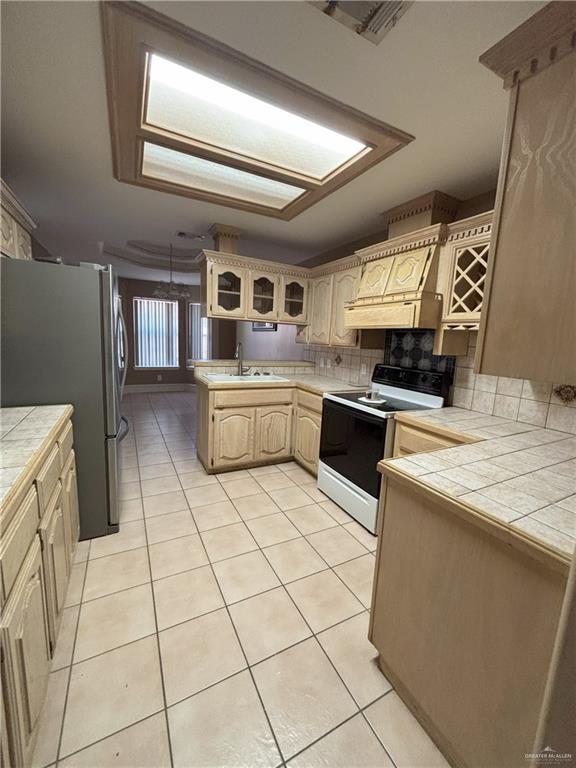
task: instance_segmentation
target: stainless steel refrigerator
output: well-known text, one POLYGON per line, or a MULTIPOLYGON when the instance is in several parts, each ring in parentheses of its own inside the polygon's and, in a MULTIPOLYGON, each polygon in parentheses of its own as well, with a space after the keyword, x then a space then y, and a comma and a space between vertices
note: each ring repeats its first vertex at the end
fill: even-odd
POLYGON ((72 266, 1 258, 1 359, 0 400, 3 407, 26 405, 71 403, 74 407, 73 423, 77 467, 82 540, 118 531, 119 517, 118 481, 119 475, 118 445, 128 431, 128 423, 121 413, 121 403, 127 363, 123 356, 128 350, 126 331, 117 290, 117 281, 110 266, 104 268, 93 265, 72 266))

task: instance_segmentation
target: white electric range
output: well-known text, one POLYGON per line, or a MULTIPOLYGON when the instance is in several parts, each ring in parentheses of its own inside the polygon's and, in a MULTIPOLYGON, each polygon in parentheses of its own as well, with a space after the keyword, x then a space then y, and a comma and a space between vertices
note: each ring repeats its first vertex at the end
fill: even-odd
POLYGON ((325 393, 323 403, 318 480, 318 488, 372 533, 376 532, 377 512, 382 477, 375 467, 380 460, 392 456, 394 437, 394 413, 443 407, 450 384, 449 374, 416 370, 378 364, 373 371, 370 390, 325 393))

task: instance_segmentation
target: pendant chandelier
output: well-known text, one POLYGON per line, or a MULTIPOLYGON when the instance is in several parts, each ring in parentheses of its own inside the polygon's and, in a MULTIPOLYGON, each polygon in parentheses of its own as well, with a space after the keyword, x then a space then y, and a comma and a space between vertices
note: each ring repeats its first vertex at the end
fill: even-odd
POLYGON ((187 300, 191 298, 191 296, 188 285, 175 283, 173 280, 173 247, 171 242, 169 248, 170 278, 169 283, 163 282, 159 283, 152 294, 154 298, 169 300, 174 300, 183 299, 187 300))

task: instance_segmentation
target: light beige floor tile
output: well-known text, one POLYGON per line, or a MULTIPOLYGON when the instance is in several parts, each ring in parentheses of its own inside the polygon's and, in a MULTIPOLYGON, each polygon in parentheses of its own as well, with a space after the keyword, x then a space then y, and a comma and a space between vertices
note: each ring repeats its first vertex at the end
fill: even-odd
POLYGON ((288 461, 290 462, 286 462, 276 465, 278 469, 284 472, 287 472, 295 469, 300 468, 300 466, 297 462, 293 461, 288 461))
POLYGON ((250 478, 231 481, 224 483, 223 487, 229 498, 233 500, 258 494, 262 492, 262 488, 255 479, 248 477, 250 478))
POLYGON ((121 469, 138 467, 138 460, 135 453, 129 455, 121 456, 120 458, 119 465, 121 469))
POLYGON ((378 538, 366 529, 355 521, 343 525, 344 529, 355 538, 368 550, 372 552, 376 550, 378 538))
POLYGON ((204 566, 153 582, 158 628, 162 630, 217 609, 223 607, 224 603, 218 585, 210 567, 204 566))
POLYGON ((375 558, 372 554, 368 554, 337 566, 334 569, 340 577, 363 604, 366 608, 370 608, 372 596, 372 587, 374 575, 375 563, 375 558))
POLYGON ((364 610, 364 607, 338 578, 332 571, 323 571, 287 585, 287 589, 306 620, 315 633, 331 626, 364 610))
POLYGON ((90 546, 90 540, 85 540, 77 543, 76 548, 74 555, 74 564, 85 562, 88 558, 90 546))
POLYGON ((180 474, 179 476, 182 487, 186 490, 199 487, 213 485, 218 485, 218 481, 214 475, 209 475, 202 469, 186 474, 180 474))
POLYGON ((243 519, 248 520, 267 515, 278 513, 280 510, 267 493, 260 493, 256 495, 233 500, 234 505, 243 519))
POLYGON ((61 745, 61 757, 65 756, 159 711, 163 706, 163 699, 156 637, 148 637, 73 666, 71 677, 61 745))
POLYGON ((311 632, 290 598, 284 588, 278 588, 253 597, 230 606, 230 613, 250 665, 258 662, 310 636, 311 632))
POLYGON ((264 466, 256 467, 249 470, 250 475, 258 479, 267 476, 278 475, 281 471, 277 465, 266 465, 264 466))
POLYGON ((74 656, 75 663, 147 636, 155 632, 154 609, 150 584, 145 584, 85 603, 81 607, 74 656))
POLYGON ((248 470, 232 470, 234 471, 218 473, 212 477, 216 478, 219 481, 224 484, 242 479, 250 479, 251 475, 248 470))
POLYGON ((202 471, 203 469, 202 465, 200 461, 196 459, 178 461, 174 463, 175 469, 179 475, 192 473, 193 472, 202 471))
POLYGON ((197 527, 199 531, 205 531, 235 523, 240 522, 241 519, 231 501, 225 500, 199 507, 193 507, 193 514, 197 527))
POLYGON ((143 499, 144 513, 144 517, 151 517, 189 509, 183 490, 157 495, 143 499))
POLYGON ((278 506, 283 510, 293 509, 311 504, 312 500, 300 487, 290 487, 282 489, 269 491, 269 494, 278 506))
POLYGON ((168 713, 175 768, 203 768, 221 766, 252 768, 272 768, 280 763, 280 757, 249 672, 242 672, 218 684, 170 708, 168 713))
POLYGON ((198 487, 185 491, 186 498, 191 509, 208 505, 215 504, 216 502, 227 501, 228 497, 220 484, 217 481, 216 484, 198 487))
POLYGON ((87 566, 87 562, 86 561, 73 565, 66 594, 65 603, 65 607, 70 607, 79 604, 82 598, 83 585, 87 566))
POLYGON ((294 482, 299 485, 312 484, 316 485, 316 478, 310 473, 302 467, 287 469, 286 473, 290 479, 294 482))
POLYGON ((352 715, 357 709, 352 698, 345 688, 315 639, 311 638, 253 667, 254 678, 284 757, 288 759, 352 715))
POLYGON ((360 713, 340 726, 309 748, 288 763, 288 768, 395 768, 386 752, 360 713))
POLYGON ((247 524, 260 547, 270 546, 281 542, 300 537, 300 533, 298 530, 282 512, 277 514, 258 518, 247 521, 247 524))
POLYGON ((132 482, 120 483, 118 487, 119 500, 121 501, 139 498, 141 497, 141 493, 140 482, 136 481, 132 482))
POLYGON ((119 474, 119 483, 135 482, 139 482, 140 478, 139 471, 137 467, 128 468, 126 467, 122 467, 119 474))
POLYGON ((269 492, 274 490, 278 490, 297 487, 295 483, 289 478, 288 474, 280 471, 276 474, 261 476, 257 478, 259 483, 265 491, 269 492))
POLYGON ((326 562, 333 566, 359 556, 366 553, 366 549, 352 536, 348 533, 340 526, 321 531, 307 536, 307 540, 320 554, 326 562))
POLYGON ((193 449, 170 449, 170 456, 174 463, 182 461, 195 460, 197 459, 197 452, 193 449))
POLYGON ((143 510, 142 499, 138 498, 119 502, 120 507, 119 514, 119 519, 121 524, 127 522, 138 520, 143 517, 143 510))
POLYGON ((147 466, 156 465, 162 463, 171 463, 171 457, 167 450, 150 453, 139 453, 138 458, 138 463, 140 468, 147 466))
POLYGON ((202 533, 202 538, 210 560, 211 562, 215 562, 251 551, 257 549, 258 545, 244 523, 238 523, 206 531, 202 533))
POLYGON ((32 768, 42 768, 56 761, 57 756, 61 725, 64 713, 69 674, 69 668, 50 673, 45 702, 41 713, 37 740, 32 761, 32 768))
POLYGON ((235 602, 273 588, 280 584, 273 571, 261 552, 255 551, 213 564, 213 568, 227 604, 235 602))
POLYGON ((287 583, 323 570, 328 567, 324 560, 320 557, 305 539, 301 538, 265 548, 264 553, 282 582, 287 583))
POLYGON ((312 504, 307 506, 291 510, 287 510, 285 514, 304 535, 314 533, 318 531, 337 526, 338 524, 334 519, 317 504, 312 504))
POLYGON ((55 671, 71 664, 72 660, 72 655, 80 606, 78 605, 73 607, 64 609, 53 657, 52 662, 51 671, 55 671))
POLYGON ((151 571, 154 580, 199 567, 208 564, 208 562, 202 543, 198 534, 187 536, 152 545, 149 548, 151 571))
POLYGON ((366 716, 397 767, 402 768, 448 768, 449 764, 418 722, 394 691, 370 706, 366 711, 366 716))
MULTIPOLYGON (((315 479, 313 483, 302 483, 301 487, 310 497, 316 503, 329 500, 327 496, 321 491, 320 491, 316 485, 315 479)), ((289 478, 292 474, 288 473, 289 478)))
POLYGON ((152 544, 192 534, 197 532, 190 510, 187 509, 182 511, 171 513, 165 515, 152 517, 146 519, 146 527, 148 543, 152 544))
POLYGON ((338 523, 343 524, 351 522, 352 518, 342 509, 336 504, 333 501, 329 500, 330 501, 320 502, 320 506, 338 522, 338 523))
POLYGON ((178 475, 173 475, 144 480, 141 481, 142 489, 142 496, 145 497, 153 496, 165 493, 178 491, 182 489, 178 475))
POLYGON ((144 520, 136 520, 136 521, 124 523, 118 532, 97 538, 92 540, 89 557, 90 560, 146 546, 146 538, 144 524, 144 520))
POLYGON ((140 478, 142 481, 147 480, 164 477, 174 476, 177 474, 172 462, 142 467, 140 469, 140 478))
POLYGON ((59 766, 63 768, 167 768, 170 764, 170 754, 165 713, 161 712, 100 741, 60 762, 59 766))
POLYGON ((150 573, 148 561, 148 554, 146 548, 141 548, 89 561, 83 597, 84 601, 95 599, 114 592, 147 583, 150 579, 150 573))
POLYGON ((166 697, 169 706, 237 672, 247 666, 233 626, 226 610, 221 609, 162 631, 159 636, 166 697))
POLYGON ((341 623, 317 635, 318 640, 328 655, 359 707, 363 708, 384 694, 391 690, 392 686, 380 670, 377 663, 378 652, 368 639, 369 612, 365 612, 341 623))

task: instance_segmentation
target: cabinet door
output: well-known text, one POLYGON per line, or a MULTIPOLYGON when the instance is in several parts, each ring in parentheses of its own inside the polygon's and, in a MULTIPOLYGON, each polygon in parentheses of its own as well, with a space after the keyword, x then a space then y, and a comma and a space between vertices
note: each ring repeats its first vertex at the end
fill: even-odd
POLYGON ((210 285, 209 316, 246 318, 246 283, 247 273, 246 269, 218 264, 210 264, 210 285))
POLYGON ((63 502, 65 513, 65 527, 67 551, 71 565, 73 561, 73 554, 76 548, 79 538, 79 508, 77 486, 77 476, 74 450, 70 452, 69 456, 65 463, 62 475, 62 482, 63 502))
POLYGON ((258 408, 256 412, 256 452, 255 459, 259 461, 279 459, 287 457, 291 455, 292 406, 286 405, 284 406, 272 406, 258 408))
POLYGON ((272 274, 250 270, 249 285, 248 314, 248 318, 257 321, 273 321, 278 319, 279 291, 279 277, 272 274))
POLYGON ((9 599, 5 605, 0 624, 0 634, 4 657, 2 667, 2 683, 4 694, 13 764, 17 766, 29 765, 33 750, 38 722, 45 696, 50 668, 51 649, 48 628, 44 576, 39 539, 37 535, 31 545, 9 599))
POLYGON ((367 298, 377 296, 382 296, 385 292, 394 260, 393 256, 372 261, 365 264, 363 268, 360 284, 357 296, 359 298, 367 298))
POLYGON ((308 313, 308 296, 309 284, 307 279, 283 276, 281 284, 281 301, 279 315, 279 319, 284 322, 301 324, 306 322, 308 313))
POLYGON ((330 345, 337 346, 355 347, 358 339, 358 333, 357 329, 346 328, 344 324, 344 309, 345 303, 353 301, 356 297, 360 273, 360 268, 358 267, 341 272, 335 273, 333 277, 332 306, 331 332, 330 337, 330 345))
POLYGON ((0 210, 0 249, 2 253, 9 257, 13 258, 17 258, 16 239, 16 223, 10 215, 3 209, 0 210))
POLYGON ((388 282, 386 294, 401 293, 408 293, 418 291, 420 284, 431 250, 429 247, 404 254, 398 255, 394 258, 394 262, 388 282))
POLYGON ((62 485, 59 480, 39 527, 39 531, 42 543, 42 555, 47 592, 47 603, 50 634, 53 645, 55 644, 65 599, 69 579, 71 563, 70 563, 66 537, 66 510, 63 501, 62 485))
POLYGON ((319 454, 320 440, 321 416, 313 412, 306 409, 298 408, 296 412, 294 434, 294 458, 307 469, 314 474, 317 474, 319 454))
POLYGON ((323 344, 328 345, 330 341, 330 323, 332 299, 332 285, 333 275, 316 278, 313 282, 312 301, 310 317, 309 343, 314 344, 323 344))
POLYGON ((214 414, 214 449, 213 466, 224 468, 247 464, 254 460, 255 415, 255 408, 236 408, 216 410, 214 414))

